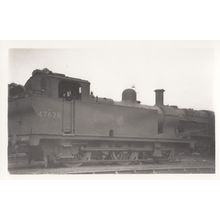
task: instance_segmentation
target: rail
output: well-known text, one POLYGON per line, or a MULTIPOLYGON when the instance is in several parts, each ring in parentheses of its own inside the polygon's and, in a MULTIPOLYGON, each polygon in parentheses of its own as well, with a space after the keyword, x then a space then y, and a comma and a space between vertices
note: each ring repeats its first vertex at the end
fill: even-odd
POLYGON ((203 166, 205 167, 197 166, 187 166, 183 167, 179 166, 169 166, 165 165, 155 166, 140 165, 128 166, 116 166, 111 165, 107 166, 90 166, 76 167, 54 168, 29 168, 13 169, 9 169, 10 174, 164 174, 199 174, 214 174, 216 169, 212 166, 203 166))

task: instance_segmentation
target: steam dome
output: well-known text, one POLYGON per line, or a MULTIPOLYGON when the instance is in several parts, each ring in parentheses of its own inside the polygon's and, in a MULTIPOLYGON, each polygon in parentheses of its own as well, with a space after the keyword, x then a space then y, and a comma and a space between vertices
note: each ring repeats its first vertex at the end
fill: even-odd
POLYGON ((136 91, 133 89, 125 89, 122 94, 122 101, 125 101, 136 102, 137 94, 136 96, 136 91))

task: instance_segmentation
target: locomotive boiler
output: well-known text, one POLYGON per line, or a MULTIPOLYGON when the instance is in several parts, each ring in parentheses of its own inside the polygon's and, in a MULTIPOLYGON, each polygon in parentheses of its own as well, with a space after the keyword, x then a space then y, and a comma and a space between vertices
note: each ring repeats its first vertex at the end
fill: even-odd
POLYGON ((108 98, 102 98, 95 96, 90 91, 90 82, 84 80, 68 77, 63 74, 54 73, 47 69, 33 71, 32 75, 28 80, 24 86, 13 83, 9 85, 8 124, 9 145, 8 152, 25 152, 30 163, 33 160, 43 160, 46 167, 59 163, 73 163, 77 164, 90 163, 118 163, 122 164, 139 163, 149 161, 154 161, 158 162, 163 159, 174 160, 179 153, 187 153, 198 152, 202 154, 214 154, 215 145, 214 130, 214 113, 210 111, 196 111, 192 109, 180 109, 175 106, 164 105, 163 100, 163 96, 164 90, 160 89, 155 90, 155 106, 144 105, 137 101, 137 96, 135 90, 131 89, 124 90, 122 94, 122 100, 118 102, 108 98))

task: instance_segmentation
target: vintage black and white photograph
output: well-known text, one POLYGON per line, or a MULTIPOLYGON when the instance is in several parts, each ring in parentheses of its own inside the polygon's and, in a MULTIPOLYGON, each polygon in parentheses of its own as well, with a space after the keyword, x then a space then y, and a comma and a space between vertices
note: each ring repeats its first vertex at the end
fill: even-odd
POLYGON ((132 41, 126 42, 102 41, 102 47, 54 48, 9 48, 8 114, 8 170, 10 174, 135 174, 215 174, 215 117, 213 93, 214 77, 214 52, 213 48, 204 47, 196 41, 189 46, 185 46, 183 41, 153 41, 132 41))
POLYGON ((158 220, 219 219, 220 177, 220 163, 219 140, 220 116, 219 88, 220 58, 219 0, 201 1, 196 0, 184 1, 117 0, 109 1, 94 0, 40 1, 9 1, 1 1, 0 70, 0 141, 0 219, 9 220, 37 220, 42 219, 63 220, 135 220, 154 219, 158 220))

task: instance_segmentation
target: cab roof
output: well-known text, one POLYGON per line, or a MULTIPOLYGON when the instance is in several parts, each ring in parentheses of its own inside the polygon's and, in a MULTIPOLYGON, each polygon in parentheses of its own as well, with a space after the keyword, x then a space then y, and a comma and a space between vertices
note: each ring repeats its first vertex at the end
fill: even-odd
POLYGON ((38 75, 39 74, 43 74, 48 76, 49 77, 60 79, 67 80, 76 81, 82 83, 86 83, 90 84, 90 82, 86 80, 84 80, 77 78, 69 77, 64 74, 56 73, 53 72, 46 68, 45 68, 41 70, 37 69, 32 72, 32 76, 38 75))

